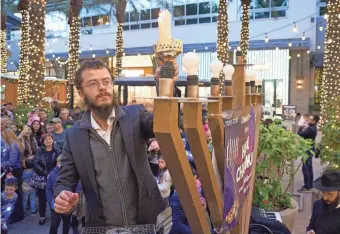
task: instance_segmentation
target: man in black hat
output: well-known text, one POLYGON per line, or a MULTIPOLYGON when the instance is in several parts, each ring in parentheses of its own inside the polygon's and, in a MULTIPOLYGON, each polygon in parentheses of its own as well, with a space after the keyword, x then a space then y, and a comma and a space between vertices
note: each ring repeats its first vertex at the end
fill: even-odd
POLYGON ((316 201, 313 206, 313 211, 309 226, 308 225, 306 234, 340 234, 340 170, 326 170, 321 177, 314 181, 313 186, 322 192, 322 199, 316 201))

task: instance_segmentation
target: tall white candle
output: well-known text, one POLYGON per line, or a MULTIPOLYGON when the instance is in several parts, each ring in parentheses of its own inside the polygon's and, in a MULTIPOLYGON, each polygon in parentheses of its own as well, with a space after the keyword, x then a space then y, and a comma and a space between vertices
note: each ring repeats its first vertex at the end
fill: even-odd
POLYGON ((164 24, 163 19, 161 14, 158 18, 158 24, 159 32, 159 36, 160 36, 159 40, 162 44, 165 40, 165 38, 164 35, 165 37, 164 30, 164 24))
POLYGON ((164 28, 165 40, 167 41, 171 39, 171 15, 169 11, 168 10, 164 10, 166 11, 162 12, 162 17, 164 20, 164 28))

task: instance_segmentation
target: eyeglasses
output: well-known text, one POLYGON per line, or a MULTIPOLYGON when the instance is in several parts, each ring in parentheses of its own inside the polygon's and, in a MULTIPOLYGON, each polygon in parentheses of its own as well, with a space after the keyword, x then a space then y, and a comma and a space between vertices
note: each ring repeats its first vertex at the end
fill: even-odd
POLYGON ((112 87, 113 83, 111 79, 106 79, 102 81, 91 81, 87 84, 84 86, 88 87, 93 90, 98 90, 100 86, 101 83, 105 88, 107 88, 112 87))

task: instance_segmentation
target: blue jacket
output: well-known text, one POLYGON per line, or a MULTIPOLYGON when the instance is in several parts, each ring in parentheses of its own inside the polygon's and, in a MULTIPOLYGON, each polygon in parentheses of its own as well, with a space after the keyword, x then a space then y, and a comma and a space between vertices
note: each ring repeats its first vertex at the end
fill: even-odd
POLYGON ((1 196, 1 220, 7 222, 10 217, 15 206, 16 201, 17 201, 18 196, 15 192, 14 195, 15 196, 11 199, 8 199, 4 191, 3 193, 2 191, 1 196))
POLYGON ((192 234, 192 232, 187 219, 185 215, 184 211, 179 198, 177 192, 175 191, 170 200, 170 204, 172 209, 172 220, 173 224, 169 234, 192 234))
POLYGON ((54 202, 53 191, 53 187, 55 186, 57 179, 58 174, 60 170, 58 166, 56 166, 50 173, 47 179, 46 188, 46 197, 47 201, 51 208, 52 209, 54 209, 54 202))
POLYGON ((12 146, 5 143, 4 146, 5 146, 3 151, 1 153, 1 166, 7 168, 17 169, 22 167, 21 161, 21 157, 22 155, 19 149, 19 147, 17 143, 13 143, 13 145, 12 146))
POLYGON ((26 182, 27 183, 29 183, 30 178, 31 178, 33 173, 33 169, 31 168, 27 169, 26 168, 23 172, 22 176, 22 180, 26 182))

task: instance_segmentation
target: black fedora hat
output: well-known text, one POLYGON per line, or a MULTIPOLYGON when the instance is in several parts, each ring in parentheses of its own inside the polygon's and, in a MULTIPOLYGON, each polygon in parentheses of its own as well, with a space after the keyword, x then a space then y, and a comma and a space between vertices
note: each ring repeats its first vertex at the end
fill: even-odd
POLYGON ((340 191, 340 170, 326 170, 322 176, 314 181, 313 184, 314 188, 323 192, 340 191))

